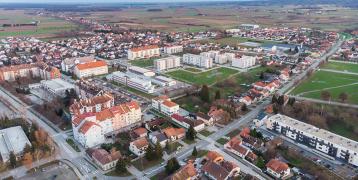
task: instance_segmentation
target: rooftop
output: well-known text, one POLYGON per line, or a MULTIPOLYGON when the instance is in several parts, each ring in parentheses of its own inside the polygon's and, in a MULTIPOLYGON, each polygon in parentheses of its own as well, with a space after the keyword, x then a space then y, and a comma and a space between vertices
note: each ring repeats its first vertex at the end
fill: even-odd
POLYGON ((31 144, 29 140, 25 134, 21 126, 14 126, 16 127, 12 127, 0 130, 0 154, 3 160, 6 161, 10 158, 9 157, 10 152, 14 152, 14 154, 18 154, 22 152, 26 144, 31 145, 31 144))
POLYGON ((100 67, 107 66, 107 63, 104 61, 96 61, 92 62, 89 62, 81 64, 79 64, 76 66, 79 70, 83 70, 96 68, 100 67))

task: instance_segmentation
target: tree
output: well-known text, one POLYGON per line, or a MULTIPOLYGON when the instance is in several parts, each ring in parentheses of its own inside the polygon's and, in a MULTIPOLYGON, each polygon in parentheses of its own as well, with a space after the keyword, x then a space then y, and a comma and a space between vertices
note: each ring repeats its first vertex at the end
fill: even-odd
POLYGON ((248 110, 247 105, 244 103, 241 107, 241 111, 245 112, 246 111, 248 110))
POLYGON ((186 138, 190 140, 194 140, 196 136, 196 132, 193 126, 191 125, 186 133, 186 138))
POLYGON ((265 73, 261 72, 259 78, 259 79, 263 80, 264 78, 264 74, 265 73))
POLYGON ((200 96, 201 100, 205 102, 209 102, 210 100, 210 94, 209 89, 207 85, 203 85, 200 92, 200 96))
POLYGON ((260 155, 258 159, 257 158, 256 166, 260 168, 261 169, 265 168, 265 164, 264 160, 260 155))
POLYGON ((151 145, 150 144, 146 150, 145 157, 145 158, 150 161, 153 160, 154 157, 153 156, 155 153, 151 145))
POLYGON ((296 100, 294 97, 290 97, 288 103, 290 106, 293 106, 296 100))
POLYGON ((157 157, 162 157, 163 155, 163 151, 161 146, 159 142, 158 140, 155 146, 155 153, 157 157))
POLYGON ((272 97, 271 103, 273 104, 277 103, 278 100, 276 95, 275 93, 272 97))
POLYGON ((125 173, 127 172, 126 165, 127 167, 127 162, 124 158, 120 158, 117 163, 115 169, 118 173, 125 173))
POLYGON ((215 94, 215 99, 218 100, 216 99, 221 99, 221 97, 220 90, 217 90, 215 94))
POLYGON ((13 154, 15 153, 11 151, 9 155, 9 159, 11 167, 15 168, 17 163, 15 154, 13 154))
POLYGON ((32 147, 28 144, 26 144, 24 148, 23 152, 26 153, 32 152, 32 147))
POLYGON ((339 98, 342 102, 346 102, 346 101, 348 98, 348 94, 344 92, 343 92, 339 94, 339 98))
POLYGON ((280 95, 282 96, 279 96, 277 100, 277 104, 281 106, 284 105, 285 101, 284 99, 284 95, 280 95))
POLYGON ((194 148, 192 152, 192 156, 195 157, 199 154, 198 153, 195 145, 194 148))
POLYGON ((32 167, 33 159, 33 157, 31 153, 29 152, 25 153, 24 154, 22 164, 25 166, 29 169, 32 167))
POLYGON ((330 92, 326 91, 322 91, 321 94, 321 99, 327 101, 329 101, 331 99, 331 95, 330 92))
POLYGON ((173 173, 180 168, 180 167, 179 163, 175 157, 174 157, 169 160, 168 161, 166 167, 165 165, 165 169, 167 173, 167 174, 171 174, 173 173))

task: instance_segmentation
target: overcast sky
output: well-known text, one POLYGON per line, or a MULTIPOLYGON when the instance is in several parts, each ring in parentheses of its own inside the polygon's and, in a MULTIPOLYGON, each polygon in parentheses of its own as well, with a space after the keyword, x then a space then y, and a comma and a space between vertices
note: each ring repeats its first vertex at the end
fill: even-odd
POLYGON ((0 3, 114 3, 127 2, 125 3, 132 2, 189 2, 208 1, 246 1, 244 0, 0 0, 0 3))

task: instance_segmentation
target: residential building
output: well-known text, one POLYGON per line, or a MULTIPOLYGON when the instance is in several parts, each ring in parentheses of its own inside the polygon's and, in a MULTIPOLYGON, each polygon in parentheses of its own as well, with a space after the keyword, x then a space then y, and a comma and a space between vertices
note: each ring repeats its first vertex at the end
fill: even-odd
POLYGON ((213 59, 202 55, 188 54, 184 54, 183 57, 183 63, 186 64, 208 69, 212 67, 213 65, 213 59))
POLYGON ((159 96, 157 97, 152 99, 152 107, 156 110, 166 115, 170 116, 170 115, 179 113, 179 105, 171 101, 169 97, 165 96, 159 96))
POLYGON ((162 131, 167 137, 170 141, 174 141, 184 137, 185 135, 185 129, 183 128, 177 128, 169 127, 167 128, 162 130, 162 131))
POLYGON ((165 134, 162 133, 158 131, 155 131, 151 133, 150 132, 149 136, 148 136, 152 143, 155 144, 159 142, 159 144, 163 147, 165 147, 167 142, 168 142, 168 139, 165 134))
POLYGON ((232 60, 232 64, 230 64, 234 67, 241 68, 248 68, 254 66, 256 62, 256 57, 250 56, 245 56, 245 55, 240 58, 235 58, 232 60))
POLYGON ((141 122, 141 108, 137 102, 133 101, 121 104, 102 110, 98 112, 89 112, 78 115, 72 116, 72 123, 74 138, 82 145, 87 148, 95 146, 104 142, 106 135, 122 129, 123 128, 137 124, 141 122))
POLYGON ((290 170, 289 166, 285 163, 277 159, 272 159, 266 164, 267 172, 269 174, 276 178, 283 179, 287 178, 290 174, 290 170))
POLYGON ((42 62, 36 62, 38 63, 27 64, 23 64, 11 66, 5 66, 0 68, 0 81, 14 81, 18 78, 25 78, 23 77, 32 78, 39 77, 43 79, 49 80, 50 79, 60 78, 61 77, 61 73, 60 72, 57 68, 48 66, 48 65, 42 62))
POLYGON ((261 111, 253 121, 253 123, 254 123, 256 127, 260 127, 260 126, 264 125, 265 121, 267 120, 268 116, 264 111, 261 111))
POLYGON ((199 174, 198 173, 193 163, 190 162, 188 163, 173 174, 166 178, 165 180, 193 180, 198 179, 199 174))
POLYGON ((143 138, 141 137, 146 137, 148 132, 145 128, 141 127, 134 129, 133 132, 136 136, 136 137, 143 138))
POLYGON ((93 98, 89 98, 78 100, 80 101, 75 100, 73 104, 71 105, 69 109, 72 116, 75 116, 80 115, 86 113, 96 112, 100 112, 105 109, 107 109, 114 106, 114 98, 111 94, 107 93, 104 93, 104 94, 92 97, 93 98))
POLYGON ((61 62, 61 70, 65 72, 73 72, 74 68, 77 64, 85 64, 90 62, 94 62, 97 60, 93 57, 91 56, 88 56, 84 57, 79 57, 71 58, 67 58, 61 62))
POLYGON ((169 46, 165 46, 163 49, 164 53, 167 54, 174 54, 183 52, 183 46, 181 45, 167 45, 169 46))
POLYGON ((240 168, 237 165, 232 162, 224 160, 222 156, 218 153, 210 150, 205 158, 207 161, 202 167, 201 169, 204 175, 206 175, 209 179, 216 180, 227 180, 238 176, 240 172, 240 168))
POLYGON ((146 46, 129 49, 127 55, 129 60, 133 60, 138 59, 148 58, 160 56, 160 48, 156 45, 149 45, 151 46, 146 46))
POLYGON ((197 112, 199 113, 196 113, 196 119, 199 120, 203 121, 206 125, 211 126, 214 124, 214 119, 208 115, 201 112, 197 112))
POLYGON ((130 142, 129 149, 131 152, 137 156, 141 156, 145 154, 146 152, 147 147, 148 149, 149 144, 146 138, 140 138, 132 142, 130 142))
POLYGON ((90 150, 89 156, 92 157, 93 161, 104 171, 111 170, 109 169, 115 168, 116 165, 118 161, 121 157, 121 155, 119 151, 111 150, 111 152, 110 153, 103 149, 99 148, 100 149, 90 149, 89 152, 90 150))
POLYGON ((159 72, 171 69, 176 68, 181 66, 180 61, 180 57, 176 56, 170 56, 168 57, 163 58, 155 60, 154 61, 154 69, 158 72, 159 72))
POLYGON ((358 142, 352 140, 323 129, 314 126, 297 120, 281 114, 277 114, 267 119, 266 124, 267 129, 278 132, 291 139, 298 143, 303 144, 309 147, 317 150, 330 156, 335 158, 340 159, 345 162, 353 165, 358 167, 358 142))
POLYGON ((27 145, 31 146, 31 144, 21 126, 14 126, 16 127, 12 127, 0 130, 0 153, 1 159, 4 163, 10 160, 10 153, 13 152, 16 157, 17 158, 22 156, 23 154, 24 147, 27 145))
POLYGON ((218 64, 225 64, 230 61, 231 61, 235 58, 235 54, 233 53, 222 53, 219 51, 210 51, 206 52, 199 53, 201 54, 199 55, 203 56, 213 59, 214 62, 218 64))
POLYGON ((186 129, 189 129, 191 125, 197 133, 205 128, 205 123, 203 121, 199 120, 195 120, 186 118, 178 114, 172 114, 170 119, 178 125, 186 129))
POLYGON ((104 61, 92 61, 94 62, 89 62, 81 64, 77 64, 74 69, 74 74, 75 74, 77 78, 84 78, 94 76, 107 74, 108 72, 108 67, 106 62, 104 61))
POLYGON ((236 136, 237 137, 234 137, 228 142, 224 145, 224 148, 238 156, 242 158, 245 158, 248 154, 250 151, 251 150, 242 145, 242 139, 236 136))
POLYGON ((113 81, 127 86, 138 90, 147 93, 154 93, 155 88, 153 84, 152 84, 150 80, 141 79, 136 76, 134 76, 118 71, 112 73, 112 79, 113 81))
POLYGON ((49 80, 42 80, 40 83, 42 88, 46 89, 46 90, 52 94, 57 96, 64 97, 66 96, 66 91, 74 90, 75 88, 76 87, 72 84, 59 78, 55 79, 49 80))
POLYGON ((224 161, 224 157, 222 155, 215 151, 208 151, 207 156, 206 154, 205 158, 207 161, 211 161, 215 163, 220 163, 224 161))
POLYGON ((215 123, 219 122, 225 119, 226 117, 227 112, 222 109, 218 109, 217 107, 213 106, 208 113, 208 116, 212 117, 214 122, 215 123))
POLYGON ((143 68, 135 66, 131 66, 128 68, 128 72, 138 75, 142 76, 151 77, 155 76, 155 73, 153 71, 143 68))

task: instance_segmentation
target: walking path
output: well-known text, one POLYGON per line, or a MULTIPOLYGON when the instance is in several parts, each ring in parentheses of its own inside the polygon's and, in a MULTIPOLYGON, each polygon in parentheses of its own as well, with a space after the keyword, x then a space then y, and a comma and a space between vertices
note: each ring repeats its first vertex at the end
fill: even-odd
POLYGON ((292 97, 296 99, 296 100, 300 100, 309 101, 322 104, 334 105, 339 106, 353 108, 357 108, 358 110, 358 105, 352 104, 343 103, 330 101, 326 101, 317 99, 302 97, 298 96, 294 96, 290 95, 289 97, 292 97))
POLYGON ((326 88, 316 90, 306 91, 298 94, 295 96, 302 96, 302 95, 314 92, 318 92, 326 90, 334 89, 344 87, 355 85, 357 85, 358 83, 357 81, 356 83, 354 83, 343 85, 337 86, 326 88))
POLYGON ((319 69, 322 71, 331 72, 345 74, 353 75, 357 75, 358 77, 358 73, 351 72, 347 71, 342 71, 338 70, 328 69, 322 68, 324 69, 319 69))

